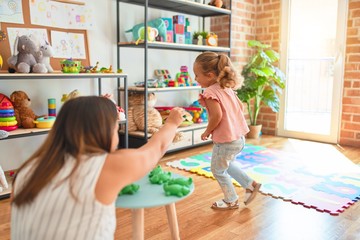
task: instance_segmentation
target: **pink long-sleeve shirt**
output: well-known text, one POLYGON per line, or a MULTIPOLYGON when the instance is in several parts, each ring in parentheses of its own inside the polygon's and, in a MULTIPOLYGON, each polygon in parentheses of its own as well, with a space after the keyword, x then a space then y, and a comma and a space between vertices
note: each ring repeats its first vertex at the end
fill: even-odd
POLYGON ((222 89, 218 83, 215 83, 204 90, 203 94, 200 94, 200 98, 199 101, 201 105, 207 108, 207 111, 210 117, 211 115, 211 109, 208 109, 205 102, 205 99, 212 99, 218 102, 220 105, 222 113, 222 118, 220 122, 217 127, 213 130, 212 135, 212 140, 217 143, 222 143, 231 142, 237 140, 242 136, 246 135, 249 131, 249 129, 243 113, 243 109, 242 104, 237 97, 234 91, 230 88, 226 88, 222 89))

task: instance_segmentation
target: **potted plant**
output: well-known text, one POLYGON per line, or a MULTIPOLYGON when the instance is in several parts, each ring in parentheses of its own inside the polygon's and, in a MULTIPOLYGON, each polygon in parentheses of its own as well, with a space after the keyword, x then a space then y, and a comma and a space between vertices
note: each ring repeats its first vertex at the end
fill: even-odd
POLYGON ((250 58, 249 62, 244 67, 241 74, 244 78, 243 86, 237 90, 237 95, 240 100, 246 104, 250 120, 250 132, 247 137, 258 138, 262 125, 258 125, 257 121, 258 115, 262 106, 267 106, 271 108, 273 112, 278 112, 280 103, 279 95, 282 94, 282 90, 285 86, 285 74, 277 67, 275 65, 279 60, 279 54, 270 48, 270 45, 267 45, 255 40, 250 40, 247 45, 257 51, 250 58), (256 125, 259 132, 253 134, 252 129, 256 125))
POLYGON ((198 31, 193 33, 193 44, 198 45, 206 45, 206 39, 208 35, 208 32, 206 31, 198 31))

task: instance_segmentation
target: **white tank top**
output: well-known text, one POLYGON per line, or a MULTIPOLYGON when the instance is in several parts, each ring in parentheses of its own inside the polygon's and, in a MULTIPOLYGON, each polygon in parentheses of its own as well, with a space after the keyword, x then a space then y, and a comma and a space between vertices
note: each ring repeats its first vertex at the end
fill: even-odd
MULTIPOLYGON (((83 240, 97 239, 101 240, 114 239, 114 235, 116 227, 115 202, 109 205, 105 205, 96 200, 95 195, 95 187, 100 173, 106 158, 108 154, 93 156, 81 164, 77 171, 76 180, 73 188, 78 200, 77 202, 71 195, 70 190, 70 179, 65 181, 57 187, 57 183, 66 177, 71 172, 75 160, 72 158, 67 159, 64 167, 59 173, 39 194, 32 203, 18 207, 12 204, 11 215, 11 239, 14 240, 73 240, 83 240)), ((23 186, 31 171, 31 167, 27 166, 17 176, 14 192, 15 196, 23 186)))

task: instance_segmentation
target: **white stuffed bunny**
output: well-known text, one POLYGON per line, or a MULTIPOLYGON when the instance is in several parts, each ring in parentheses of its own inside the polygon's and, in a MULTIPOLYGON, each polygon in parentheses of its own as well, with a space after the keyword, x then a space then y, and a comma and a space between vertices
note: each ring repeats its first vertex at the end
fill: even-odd
POLYGON ((6 180, 5 174, 2 168, 1 167, 0 165, 0 192, 4 191, 3 190, 3 189, 7 189, 8 188, 8 184, 6 180))

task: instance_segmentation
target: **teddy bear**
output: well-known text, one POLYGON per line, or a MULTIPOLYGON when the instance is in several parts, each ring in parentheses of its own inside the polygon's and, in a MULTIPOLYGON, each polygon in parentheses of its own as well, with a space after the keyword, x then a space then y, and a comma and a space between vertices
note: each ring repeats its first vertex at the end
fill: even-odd
POLYGON ((27 128, 34 128, 35 126, 34 120, 43 116, 37 116, 30 107, 31 103, 31 101, 27 94, 23 91, 15 91, 10 95, 10 99, 13 105, 16 119, 18 127, 27 128))
MULTIPOLYGON (((144 120, 144 107, 145 109, 144 100, 144 94, 142 93, 130 92, 128 98, 128 106, 129 104, 128 113, 128 132, 137 131, 145 131, 144 120)), ((162 126, 163 121, 159 111, 154 107, 157 99, 155 93, 148 93, 147 98, 148 96, 147 103, 147 132, 153 134, 157 132, 162 126)), ((174 142, 180 141, 182 138, 182 133, 178 132, 175 137, 173 141, 174 142)))

